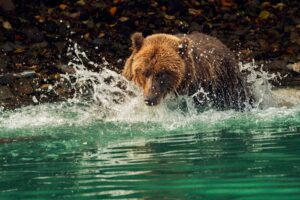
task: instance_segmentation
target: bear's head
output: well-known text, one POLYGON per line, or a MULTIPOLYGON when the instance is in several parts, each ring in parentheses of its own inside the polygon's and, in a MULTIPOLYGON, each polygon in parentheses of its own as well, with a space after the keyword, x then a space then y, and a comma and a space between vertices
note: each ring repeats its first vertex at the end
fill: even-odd
POLYGON ((132 40, 132 53, 126 62, 122 73, 127 79, 136 83, 143 91, 145 103, 150 106, 158 105, 162 99, 168 94, 175 91, 180 85, 185 77, 186 70, 184 58, 187 52, 188 44, 188 40, 178 38, 178 37, 166 34, 155 34, 144 38, 141 33, 134 33, 131 38, 132 40))

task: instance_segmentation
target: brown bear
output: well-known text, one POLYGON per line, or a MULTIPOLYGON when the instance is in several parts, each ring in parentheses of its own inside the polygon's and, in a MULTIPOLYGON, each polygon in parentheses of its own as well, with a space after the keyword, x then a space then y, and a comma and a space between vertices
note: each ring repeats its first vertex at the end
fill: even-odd
POLYGON ((202 33, 195 32, 189 35, 179 34, 181 35, 158 34, 154 34, 144 38, 141 33, 134 33, 131 38, 132 40, 132 53, 126 61, 122 74, 129 80, 134 82, 143 89, 145 104, 152 106, 157 105, 168 93, 185 94, 192 95, 196 103, 203 106, 211 106, 222 109, 225 108, 241 110, 253 101, 250 91, 239 69, 238 63, 233 53, 221 42, 217 39, 202 33))

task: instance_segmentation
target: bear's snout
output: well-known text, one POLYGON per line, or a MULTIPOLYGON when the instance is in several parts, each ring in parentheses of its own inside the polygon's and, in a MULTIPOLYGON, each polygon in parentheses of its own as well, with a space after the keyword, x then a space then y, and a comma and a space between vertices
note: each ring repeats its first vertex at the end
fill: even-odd
POLYGON ((150 106, 154 106, 159 104, 162 97, 163 97, 162 92, 163 92, 161 87, 160 86, 158 80, 153 76, 149 76, 151 77, 147 78, 146 83, 143 88, 144 92, 144 101, 146 105, 150 106))
POLYGON ((144 101, 146 105, 150 106, 154 106, 158 104, 159 103, 158 98, 156 98, 152 96, 153 97, 149 96, 151 97, 145 97, 144 101))

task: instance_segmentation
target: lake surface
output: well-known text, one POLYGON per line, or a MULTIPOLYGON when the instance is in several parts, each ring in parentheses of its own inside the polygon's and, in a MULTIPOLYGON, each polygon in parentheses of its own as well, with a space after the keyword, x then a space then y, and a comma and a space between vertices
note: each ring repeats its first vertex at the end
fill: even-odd
POLYGON ((0 109, 0 199, 138 199, 200 199, 211 200, 215 199, 264 200, 274 199, 283 200, 300 200, 300 92, 287 90, 274 95, 269 81, 279 75, 269 74, 261 69, 255 70, 255 63, 242 65, 240 69, 248 71, 247 81, 251 86, 257 101, 256 108, 244 112, 208 110, 200 112, 195 108, 189 97, 168 98, 157 107, 148 107, 144 104, 140 91, 114 72, 105 68, 108 64, 104 59, 102 67, 90 62, 88 63, 101 68, 100 72, 93 72, 86 69, 81 58, 89 59, 75 45, 71 51, 76 55, 69 65, 74 67, 75 74, 61 76, 71 84, 75 92, 74 98, 69 99, 65 102, 26 107, 12 111, 4 111, 0 109))
MULTIPOLYGON (((292 108, 270 108, 262 110, 258 109, 241 113, 233 111, 216 111, 212 110, 190 115, 169 111, 160 116, 154 113, 150 109, 139 116, 103 119, 102 110, 96 106, 69 105, 65 103, 58 103, 25 108, 14 111, 0 113, 0 199, 159 199, 281 199, 300 199, 300 108, 296 106, 292 108)), ((157 112, 163 113, 160 107, 157 112)))

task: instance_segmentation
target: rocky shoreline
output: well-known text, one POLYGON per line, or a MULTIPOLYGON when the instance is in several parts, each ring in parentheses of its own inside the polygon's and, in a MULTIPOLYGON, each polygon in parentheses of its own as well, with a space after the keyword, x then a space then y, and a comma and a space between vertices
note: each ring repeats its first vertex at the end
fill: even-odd
MULTIPOLYGON (((261 2, 249 0, 226 1, 220 0, 201 1, 187 0, 163 1, 146 1, 138 0, 134 1, 122 0, 107 1, 83 0, 74 1, 42 0, 24 1, 0 0, 0 108, 14 108, 22 106, 57 101, 62 101, 71 96, 74 92, 70 86, 61 80, 61 74, 72 73, 72 69, 66 65, 72 58, 72 54, 68 54, 68 48, 76 42, 93 62, 101 64, 102 56, 106 58, 113 70, 119 72, 123 65, 125 59, 130 53, 130 35, 136 31, 141 31, 146 35, 159 32, 172 33, 188 33, 194 31, 200 31, 217 37, 237 53, 242 62, 248 62, 254 59, 259 64, 264 64, 264 70, 281 73, 285 77, 278 86, 287 87, 296 87, 300 85, 300 70, 296 67, 300 59, 300 6, 297 0, 285 1, 271 1, 261 2)), ((87 64, 88 69, 96 71, 101 70, 87 64)))

